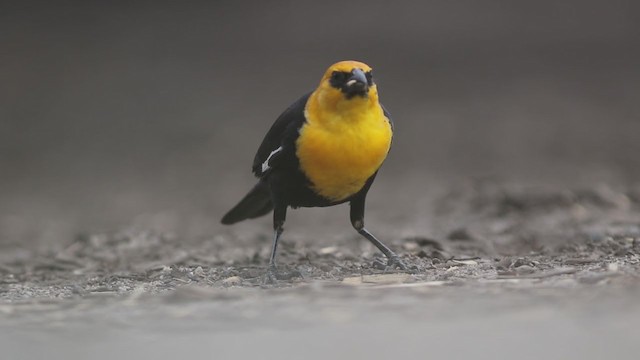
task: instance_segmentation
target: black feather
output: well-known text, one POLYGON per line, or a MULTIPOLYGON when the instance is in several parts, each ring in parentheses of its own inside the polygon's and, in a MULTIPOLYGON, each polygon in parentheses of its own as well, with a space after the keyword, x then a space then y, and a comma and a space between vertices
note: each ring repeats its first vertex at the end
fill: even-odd
POLYGON ((244 220, 259 217, 267 214, 273 210, 273 206, 268 185, 261 180, 248 194, 222 218, 221 223, 227 225, 232 224, 244 220))
POLYGON ((252 168, 253 172, 257 177, 261 177, 266 174, 262 174, 262 165, 271 152, 284 145, 283 141, 287 133, 297 133, 297 130, 301 127, 305 120, 304 115, 304 110, 308 99, 311 93, 308 93, 300 98, 279 116, 270 129, 263 140, 255 156, 252 168))

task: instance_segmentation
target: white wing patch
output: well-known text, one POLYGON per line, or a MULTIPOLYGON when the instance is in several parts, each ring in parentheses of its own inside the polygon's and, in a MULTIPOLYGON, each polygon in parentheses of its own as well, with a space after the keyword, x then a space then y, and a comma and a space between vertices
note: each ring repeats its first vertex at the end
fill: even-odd
POLYGON ((270 153, 270 154, 264 162, 263 162, 261 167, 262 173, 264 173, 270 169, 269 162, 272 157, 284 149, 282 147, 281 145, 280 147, 270 153))

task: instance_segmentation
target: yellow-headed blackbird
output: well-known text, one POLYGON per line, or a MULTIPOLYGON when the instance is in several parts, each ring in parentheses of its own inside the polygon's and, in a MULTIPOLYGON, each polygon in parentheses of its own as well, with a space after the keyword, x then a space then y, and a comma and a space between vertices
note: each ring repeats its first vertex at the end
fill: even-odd
POLYGON ((388 259, 388 266, 407 268, 397 255, 363 227, 366 195, 390 149, 393 127, 389 114, 379 102, 377 87, 373 80, 371 68, 362 62, 352 61, 341 61, 329 67, 316 90, 303 96, 280 115, 266 135, 255 156, 252 169, 259 180, 258 184, 233 208, 221 219, 224 225, 265 215, 273 210, 274 237, 268 276, 275 271, 275 258, 279 238, 282 233, 288 207, 324 207, 349 202, 351 223, 358 232, 376 246, 388 259))

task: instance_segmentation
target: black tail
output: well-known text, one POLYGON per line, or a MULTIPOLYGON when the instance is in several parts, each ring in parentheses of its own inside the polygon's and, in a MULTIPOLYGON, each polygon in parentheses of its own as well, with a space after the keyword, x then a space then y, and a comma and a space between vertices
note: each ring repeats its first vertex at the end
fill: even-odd
POLYGON ((246 219, 250 219, 262 216, 267 214, 273 210, 273 206, 268 185, 261 180, 245 197, 222 218, 221 223, 227 225, 235 223, 246 219))

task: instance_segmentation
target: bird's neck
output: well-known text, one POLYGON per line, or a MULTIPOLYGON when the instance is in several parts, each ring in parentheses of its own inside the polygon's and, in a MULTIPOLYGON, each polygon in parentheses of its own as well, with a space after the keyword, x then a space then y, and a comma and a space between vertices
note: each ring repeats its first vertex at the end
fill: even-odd
POLYGON ((381 107, 378 102, 378 97, 376 92, 372 91, 365 97, 355 97, 347 100, 342 94, 336 95, 332 93, 318 92, 314 92, 309 99, 305 112, 307 121, 315 122, 330 129, 339 129, 348 123, 352 125, 369 121, 383 117, 383 112, 381 107))

